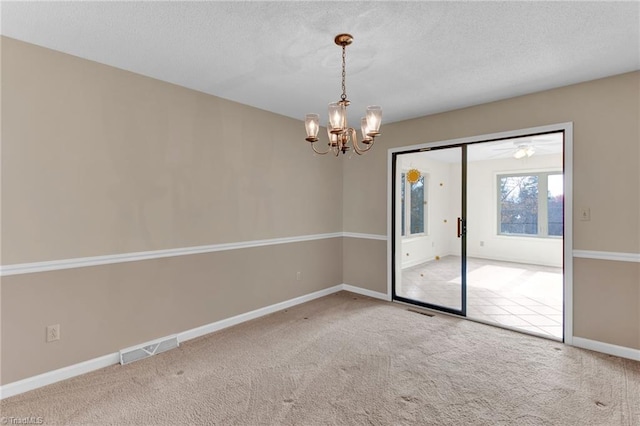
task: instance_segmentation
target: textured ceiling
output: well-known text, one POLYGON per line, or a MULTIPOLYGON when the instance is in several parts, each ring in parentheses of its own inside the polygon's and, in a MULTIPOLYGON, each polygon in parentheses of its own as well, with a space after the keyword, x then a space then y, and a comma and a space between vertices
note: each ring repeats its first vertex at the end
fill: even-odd
POLYGON ((367 104, 383 106, 383 124, 482 103, 640 69, 640 2, 351 2, 335 2, 1 2, 1 31, 4 35, 75 55, 302 120, 306 112, 319 112, 325 124, 327 103, 340 99, 340 49, 332 42, 336 33, 350 32, 355 41, 347 50, 347 94, 352 103, 349 109, 350 124, 356 128, 367 104))

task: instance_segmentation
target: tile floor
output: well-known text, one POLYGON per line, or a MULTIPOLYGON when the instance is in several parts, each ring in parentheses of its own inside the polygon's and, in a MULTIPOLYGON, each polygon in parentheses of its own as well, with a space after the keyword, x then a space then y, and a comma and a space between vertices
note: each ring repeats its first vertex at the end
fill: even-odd
MULTIPOLYGON (((562 268, 547 267, 535 265, 471 258, 467 258, 467 317, 474 319, 515 328, 559 340, 563 338, 563 273, 562 268)), ((460 309, 461 297, 460 256, 446 256, 439 260, 403 269, 397 288, 397 294, 411 299, 456 309, 460 309)))

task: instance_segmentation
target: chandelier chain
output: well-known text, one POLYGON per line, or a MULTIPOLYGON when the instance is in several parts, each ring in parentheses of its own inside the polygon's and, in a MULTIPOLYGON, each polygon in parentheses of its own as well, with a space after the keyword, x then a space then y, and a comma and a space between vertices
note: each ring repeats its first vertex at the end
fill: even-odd
POLYGON ((345 77, 346 79, 346 47, 343 43, 342 48, 342 91, 341 100, 344 101, 347 99, 346 92, 345 77))

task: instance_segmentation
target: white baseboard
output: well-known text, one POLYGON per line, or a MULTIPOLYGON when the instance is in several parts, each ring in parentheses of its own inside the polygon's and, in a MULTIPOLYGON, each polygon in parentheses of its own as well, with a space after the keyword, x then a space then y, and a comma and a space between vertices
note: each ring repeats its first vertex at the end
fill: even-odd
POLYGON ((177 334, 179 343, 189 340, 214 332, 272 313, 328 295, 343 290, 342 285, 337 285, 332 287, 282 302, 252 311, 222 320, 196 328, 177 334))
POLYGON ((573 346, 594 351, 616 356, 633 360, 640 361, 640 350, 611 344, 592 340, 574 336, 572 342, 573 346))
MULTIPOLYGON (((0 400, 16 395, 103 368, 120 363, 120 352, 110 354, 48 372, 4 385, 0 387, 0 400)), ((332 287, 252 311, 183 332, 178 334, 178 341, 183 342, 195 338, 275 312, 343 290, 344 285, 340 284, 332 287)))
POLYGON ((0 399, 4 399, 16 395, 48 385, 93 371, 120 363, 119 353, 116 352, 76 364, 31 377, 15 382, 10 383, 0 387, 0 399))
POLYGON ((391 297, 387 294, 366 289, 346 284, 342 284, 342 290, 348 291, 354 293, 363 295, 387 301, 391 301, 391 297))

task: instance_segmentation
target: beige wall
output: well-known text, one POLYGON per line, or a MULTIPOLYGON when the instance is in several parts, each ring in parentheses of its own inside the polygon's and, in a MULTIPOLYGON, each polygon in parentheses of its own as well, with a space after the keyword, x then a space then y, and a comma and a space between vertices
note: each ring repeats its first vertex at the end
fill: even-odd
POLYGON ((374 291, 380 293, 387 294, 387 279, 386 256, 387 250, 386 241, 374 240, 370 239, 345 237, 343 240, 343 282, 350 285, 374 291))
MULTIPOLYGON (((343 217, 344 231, 374 234, 387 234, 387 149, 392 148, 566 122, 574 122, 573 152, 574 249, 640 254, 640 71, 478 106, 386 125, 375 149, 359 161, 344 164, 343 217), (591 209, 591 222, 579 221, 576 214, 583 206, 591 209)), ((602 274, 591 274, 591 270, 614 270, 618 262, 581 259, 575 262, 574 301, 574 336, 640 349, 640 282, 636 262, 625 266, 624 271, 613 278, 615 285, 602 274), (598 325, 588 316, 594 313, 594 306, 601 306, 598 311, 598 325), (590 276, 588 283, 583 280, 590 276)), ((383 262, 382 247, 387 243, 379 241, 369 255, 370 262, 383 262)), ((345 265, 345 277, 355 269, 357 265, 345 265)))
MULTIPOLYGON (((342 164, 334 158, 315 157, 305 139, 302 122, 82 59, 2 37, 2 183, 2 265, 6 265, 334 232, 342 231, 342 164)), ((342 283, 342 240, 332 239, 171 258, 2 277, 1 288, 1 347, 0 383, 4 384, 105 354, 342 283), (44 344, 46 325, 61 324, 61 341, 44 344), (303 279, 295 282, 296 272, 301 270, 303 279)))
POLYGON ((3 251, 2 265, 21 263, 332 232, 342 230, 341 163, 332 158, 316 158, 304 138, 304 125, 299 121, 11 39, 2 38, 2 99, 3 107, 2 152, 3 251))
POLYGON ((621 262, 575 258, 574 263, 574 305, 578 307, 574 315, 574 335, 587 337, 593 340, 609 343, 632 348, 640 348, 640 312, 638 308, 640 299, 640 263, 634 262, 621 262))
MULTIPOLYGON (((2 265, 345 231, 386 235, 387 148, 568 121, 574 121, 574 204, 591 208, 592 222, 575 222, 575 249, 639 253, 640 249, 638 201, 640 197, 638 107, 639 72, 386 126, 373 151, 353 162, 314 157, 303 137, 302 122, 113 68, 2 37, 2 183, 2 265)), ((4 384, 112 352, 124 347, 185 330, 345 282, 379 292, 386 292, 386 241, 353 238, 332 239, 3 277, 0 287, 1 333, 0 383, 4 384), (45 326, 61 323, 61 341, 44 344, 45 326), (303 281, 295 281, 295 272, 303 271, 303 281)), ((640 349, 639 296, 637 267, 616 275, 616 285, 600 282, 590 270, 609 271, 594 260, 576 262, 575 329, 578 336, 640 349), (596 325, 588 314, 599 305, 602 322, 596 325)))

